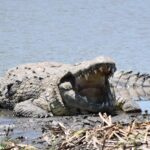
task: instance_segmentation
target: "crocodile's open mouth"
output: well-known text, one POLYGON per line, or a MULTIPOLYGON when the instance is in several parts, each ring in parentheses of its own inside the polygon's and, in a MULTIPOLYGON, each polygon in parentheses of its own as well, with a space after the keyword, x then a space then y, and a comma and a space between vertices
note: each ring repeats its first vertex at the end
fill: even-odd
POLYGON ((95 103, 100 103, 105 102, 106 99, 109 99, 109 85, 108 78, 113 74, 114 70, 114 69, 111 64, 102 64, 98 67, 96 67, 88 70, 87 72, 83 73, 77 77, 76 76, 75 88, 77 93, 89 101, 95 103))
POLYGON ((110 89, 109 81, 109 77, 111 77, 116 69, 115 64, 115 63, 109 60, 109 62, 107 59, 107 62, 101 62, 93 63, 92 65, 88 66, 84 66, 86 63, 79 65, 81 66, 79 70, 78 72, 78 69, 75 73, 71 73, 69 78, 69 74, 67 79, 66 77, 62 84, 60 84, 60 88, 62 91, 61 95, 65 101, 67 100, 66 104, 73 103, 74 103, 74 107, 80 108, 81 110, 85 110, 89 112, 109 112, 113 109, 114 103, 115 102, 114 97, 110 89), (68 84, 71 83, 71 85, 68 84))

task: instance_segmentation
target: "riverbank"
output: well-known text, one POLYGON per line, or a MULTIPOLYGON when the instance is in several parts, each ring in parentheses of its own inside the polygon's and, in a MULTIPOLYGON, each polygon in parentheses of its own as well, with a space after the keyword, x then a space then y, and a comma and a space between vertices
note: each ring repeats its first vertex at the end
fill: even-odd
POLYGON ((128 149, 134 147, 149 146, 148 140, 149 136, 150 116, 147 114, 129 114, 119 113, 118 115, 110 117, 100 115, 74 116, 57 117, 45 118, 37 119, 39 118, 17 118, 5 120, 1 120, 0 127, 1 150, 6 144, 9 150, 12 147, 18 147, 20 150, 22 146, 28 149, 68 149, 97 149, 101 147, 105 147, 105 149, 118 148, 124 148, 128 149), (33 147, 26 147, 28 145, 33 147))

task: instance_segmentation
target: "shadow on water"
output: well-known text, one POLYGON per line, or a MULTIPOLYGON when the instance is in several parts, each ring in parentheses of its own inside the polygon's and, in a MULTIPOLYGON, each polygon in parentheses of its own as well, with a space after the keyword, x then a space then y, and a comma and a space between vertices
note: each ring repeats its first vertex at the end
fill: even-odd
POLYGON ((30 118, 17 118, 13 115, 13 111, 7 110, 0 110, 0 141, 7 139, 24 139, 25 143, 29 143, 34 139, 40 136, 41 136, 42 132, 41 133, 41 128, 36 125, 36 120, 34 123, 34 120, 30 118))

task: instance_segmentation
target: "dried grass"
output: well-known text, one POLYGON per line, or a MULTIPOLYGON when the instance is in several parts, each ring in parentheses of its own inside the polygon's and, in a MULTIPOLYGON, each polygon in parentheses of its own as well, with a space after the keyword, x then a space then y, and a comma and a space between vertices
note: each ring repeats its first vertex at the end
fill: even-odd
POLYGON ((142 146, 146 147, 143 149, 149 149, 150 133, 150 122, 138 123, 134 121, 129 124, 124 125, 120 123, 112 123, 112 119, 111 116, 106 116, 108 115, 104 114, 99 113, 100 121, 101 119, 103 123, 93 128, 86 129, 82 129, 77 131, 72 131, 69 129, 65 128, 65 126, 61 123, 59 124, 60 128, 59 129, 64 138, 62 140, 61 144, 59 145, 59 149, 71 149, 79 147, 83 147, 87 149, 100 149, 104 150, 113 149, 134 149, 141 148, 142 146))

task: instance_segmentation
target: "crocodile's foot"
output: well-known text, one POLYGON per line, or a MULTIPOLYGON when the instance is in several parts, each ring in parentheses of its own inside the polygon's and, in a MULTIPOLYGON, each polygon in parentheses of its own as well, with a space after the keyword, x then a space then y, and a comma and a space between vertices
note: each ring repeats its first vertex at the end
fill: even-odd
POLYGON ((137 113, 142 111, 140 107, 137 102, 133 100, 130 100, 124 103, 122 108, 124 112, 131 113, 137 113))
POLYGON ((48 117, 53 116, 50 112, 49 114, 47 110, 42 108, 42 107, 37 106, 35 102, 33 101, 35 100, 30 99, 28 100, 27 100, 23 102, 21 102, 17 104, 16 105, 14 109, 14 112, 16 116, 21 117, 29 117, 40 118, 44 118, 48 117))
MULTIPOLYGON (((106 112, 111 113, 114 109, 115 103, 115 99, 110 89, 109 80, 108 82, 109 77, 113 74, 116 68, 115 69, 115 64, 113 63, 111 59, 104 59, 100 58, 98 63, 95 66, 94 64, 89 66, 89 67, 83 63, 83 69, 81 69, 75 73, 67 77, 67 75, 61 84, 59 86, 61 93, 61 95, 66 105, 71 108, 75 107, 80 109, 80 111, 97 113, 98 112, 106 112)), ((89 64, 86 62, 85 62, 85 63, 89 64)))
POLYGON ((139 105, 136 100, 137 99, 127 99, 127 97, 124 98, 122 97, 118 98, 117 97, 116 104, 116 109, 121 110, 122 110, 127 113, 140 113, 142 111, 139 105))

